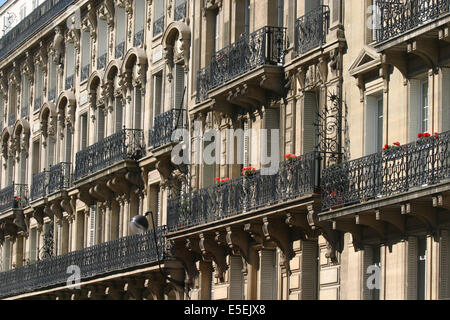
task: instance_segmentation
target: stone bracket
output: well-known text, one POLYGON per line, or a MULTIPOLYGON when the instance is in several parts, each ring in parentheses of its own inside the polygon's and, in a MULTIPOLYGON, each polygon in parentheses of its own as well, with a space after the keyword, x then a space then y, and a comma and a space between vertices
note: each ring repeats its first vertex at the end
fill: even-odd
POLYGON ((248 262, 249 256, 249 236, 242 228, 234 227, 227 227, 226 241, 229 247, 234 255, 241 256, 248 262))
POLYGON ((289 261, 296 256, 293 249, 293 244, 291 240, 291 231, 287 225, 283 221, 267 217, 263 217, 263 225, 262 229, 266 240, 272 240, 276 243, 283 253, 287 261, 289 261))
POLYGON ((226 253, 223 247, 219 246, 216 242, 213 236, 204 233, 200 233, 199 238, 200 238, 199 245, 202 255, 203 260, 207 262, 214 261, 217 266, 216 277, 220 279, 223 283, 225 273, 228 268, 226 261, 226 253))
POLYGON ((404 215, 408 215, 413 216, 417 218, 421 221, 426 224, 428 228, 435 229, 437 226, 437 216, 436 212, 433 212, 430 207, 422 205, 409 202, 402 205, 401 206, 401 214, 404 215))

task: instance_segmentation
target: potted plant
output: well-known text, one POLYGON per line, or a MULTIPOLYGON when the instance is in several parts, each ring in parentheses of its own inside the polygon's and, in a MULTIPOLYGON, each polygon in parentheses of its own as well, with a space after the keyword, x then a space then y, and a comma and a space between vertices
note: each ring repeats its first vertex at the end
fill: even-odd
POLYGON ((255 174, 256 170, 254 167, 248 166, 250 167, 246 167, 242 169, 241 174, 241 175, 245 177, 252 176, 255 174))

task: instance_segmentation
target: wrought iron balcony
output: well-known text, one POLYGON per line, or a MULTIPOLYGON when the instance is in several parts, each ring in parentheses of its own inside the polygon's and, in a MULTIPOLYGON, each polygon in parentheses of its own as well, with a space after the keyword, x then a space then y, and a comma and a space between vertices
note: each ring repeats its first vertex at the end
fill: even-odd
POLYGON ((355 204, 406 192, 425 185, 433 185, 450 178, 450 131, 430 138, 425 138, 401 147, 397 147, 358 159, 333 166, 322 171, 322 206, 324 211, 343 206, 355 204))
POLYGON ((155 117, 154 124, 152 129, 150 129, 149 138, 149 146, 153 148, 157 148, 164 145, 168 144, 172 142, 172 135, 176 129, 186 128, 186 110, 182 109, 173 109, 166 112, 155 117))
POLYGON ((175 21, 179 21, 185 19, 186 17, 187 6, 187 2, 185 0, 184 2, 175 7, 174 18, 175 21))
POLYGON ((76 158, 76 163, 74 175, 74 181, 77 181, 83 178, 122 161, 127 160, 138 160, 144 155, 145 151, 143 130, 135 129, 124 129, 96 143, 77 153, 76 158))
POLYGON ((296 55, 303 54, 315 48, 319 47, 325 43, 329 26, 330 10, 328 6, 321 6, 296 20, 295 28, 296 32, 295 37, 295 49, 296 55))
POLYGON ((66 189, 70 187, 72 182, 72 164, 67 162, 62 162, 50 167, 49 173, 48 188, 48 194, 52 194, 52 193, 66 189))
POLYGON ((90 71, 90 64, 86 64, 88 65, 83 66, 81 70, 81 75, 80 80, 81 82, 87 79, 88 79, 90 71))
POLYGON ((97 62, 97 70, 100 70, 105 68, 106 67, 107 57, 107 53, 104 54, 98 57, 97 62))
POLYGON ((73 74, 68 76, 67 77, 65 83, 65 89, 68 90, 73 88, 74 86, 74 76, 73 74))
POLYGON ((10 209, 22 209, 28 206, 29 201, 28 196, 28 186, 24 184, 17 184, 13 183, 13 184, 1 190, 0 191, 0 213, 10 209))
POLYGON ((31 201, 33 201, 44 198, 46 194, 46 190, 48 182, 48 171, 44 171, 37 174, 34 174, 32 178, 31 193, 30 198, 31 196, 31 201))
POLYGON ((377 5, 381 14, 377 34, 377 42, 380 43, 389 40, 409 31, 440 18, 445 15, 449 14, 450 10, 450 0, 377 0, 377 5))
POLYGON ((125 47, 125 43, 124 41, 116 45, 115 50, 115 59, 118 59, 124 56, 125 47))
POLYGON ((33 175, 31 189, 31 200, 34 201, 43 198, 47 195, 60 191, 64 190, 70 187, 72 183, 72 163, 61 162, 61 163, 51 166, 49 170, 44 170, 43 172, 33 175))
POLYGON ((141 30, 135 33, 134 38, 134 46, 137 47, 142 45, 144 41, 144 29, 141 30))
POLYGON ((168 201, 168 215, 167 220, 168 230, 171 232, 186 228, 221 220, 229 217, 294 200, 306 195, 314 193, 319 186, 318 178, 319 168, 318 154, 312 152, 302 157, 281 163, 278 173, 271 175, 262 175, 259 171, 250 176, 243 176, 233 179, 228 182, 197 190, 168 201))
POLYGON ((67 271, 70 266, 79 266, 81 281, 85 281, 94 277, 110 275, 112 273, 129 269, 149 266, 163 260, 166 257, 165 244, 166 227, 159 227, 155 230, 150 230, 145 233, 122 238, 107 242, 63 255, 50 257, 46 259, 18 268, 0 273, 0 297, 2 298, 37 291, 41 289, 66 285, 68 276, 67 271), (157 243, 155 245, 155 232, 156 234, 157 243))
POLYGON ((42 104, 42 97, 36 97, 34 100, 34 111, 38 111, 41 108, 42 104))
POLYGON ((244 35, 235 43, 228 46, 217 52, 212 56, 210 65, 205 68, 198 71, 197 76, 197 104, 205 99, 209 91, 259 66, 268 65, 272 65, 279 66, 284 64, 286 43, 285 28, 273 27, 264 27, 248 35, 244 35))
POLYGON ((154 37, 160 34, 164 31, 164 25, 165 21, 164 16, 163 16, 159 18, 155 20, 155 21, 153 24, 153 35, 154 37))
POLYGON ((16 121, 16 115, 14 111, 13 113, 8 116, 8 125, 10 126, 14 126, 16 121))
POLYGON ((6 58, 6 56, 29 38, 38 32, 52 21, 61 13, 65 12, 66 8, 75 2, 74 0, 46 0, 20 22, 10 31, 0 39, 0 59, 6 58))
POLYGON ((48 96, 48 100, 50 101, 54 101, 56 98, 56 88, 51 88, 50 90, 49 88, 48 96))

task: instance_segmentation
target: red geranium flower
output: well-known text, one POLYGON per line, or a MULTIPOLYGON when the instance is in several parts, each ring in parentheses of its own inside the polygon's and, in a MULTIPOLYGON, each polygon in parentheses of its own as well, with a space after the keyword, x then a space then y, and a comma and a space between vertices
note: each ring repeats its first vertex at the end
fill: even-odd
POLYGON ((423 138, 424 134, 423 136, 423 133, 419 133, 418 136, 418 138, 423 138))

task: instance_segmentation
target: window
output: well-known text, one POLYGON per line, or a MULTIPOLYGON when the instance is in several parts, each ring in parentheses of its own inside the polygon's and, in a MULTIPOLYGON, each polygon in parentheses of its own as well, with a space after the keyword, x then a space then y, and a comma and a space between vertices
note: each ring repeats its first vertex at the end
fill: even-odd
POLYGON ((81 75, 80 80, 82 81, 86 80, 89 76, 90 70, 91 50, 90 33, 88 32, 82 32, 82 64, 81 75))
POLYGON ((117 97, 115 97, 115 111, 114 115, 115 119, 115 132, 118 132, 123 129, 123 107, 121 98, 117 97))
POLYGON ((382 150, 384 143, 384 107, 383 98, 382 94, 377 94, 373 95, 366 96, 365 135, 365 151, 366 155, 376 153, 382 150))
POLYGON ((184 66, 180 64, 176 64, 175 67, 175 71, 174 92, 174 101, 173 108, 176 109, 183 109, 183 100, 185 87, 184 76, 184 66))
POLYGON ((427 237, 419 237, 418 240, 417 263, 418 263, 417 268, 417 300, 424 300, 428 297, 426 297, 427 280, 426 274, 427 250, 427 237))
POLYGON ((216 10, 215 14, 214 27, 214 48, 213 52, 217 52, 220 48, 220 40, 221 36, 220 25, 220 14, 219 10, 216 10))
POLYGON ((230 255, 229 259, 230 259, 229 273, 230 281, 229 279, 230 284, 230 288, 229 290, 230 294, 229 299, 232 300, 242 300, 244 297, 244 277, 242 271, 243 268, 242 257, 230 255))
POLYGON ((39 3, 38 2, 40 1, 36 0, 33 0, 32 3, 32 9, 34 10, 38 7, 39 3))
POLYGON ((106 67, 107 57, 107 52, 108 30, 107 21, 100 19, 98 21, 98 53, 97 68, 98 70, 103 69, 106 67))
POLYGON ((245 4, 244 13, 245 11, 244 18, 244 33, 248 35, 249 35, 250 31, 250 11, 251 9, 250 4, 250 0, 245 0, 245 4))
POLYGON ((2 248, 2 257, 3 267, 3 271, 6 271, 10 269, 11 267, 11 246, 10 239, 8 238, 4 240, 2 248))
POLYGON ((116 7, 116 20, 117 18, 116 36, 115 59, 121 58, 124 54, 125 50, 126 28, 126 13, 124 8, 117 6, 116 7))
POLYGON ((162 113, 162 105, 163 87, 163 83, 162 72, 153 76, 153 87, 154 92, 153 99, 153 110, 154 118, 160 114, 162 113))
POLYGON ((83 114, 82 116, 81 114, 81 119, 80 123, 81 129, 80 135, 81 133, 80 142, 80 150, 83 150, 87 148, 88 138, 88 123, 87 114, 83 114))
POLYGON ((134 98, 133 96, 134 103, 133 124, 133 129, 142 129, 142 108, 141 103, 142 99, 141 88, 137 86, 135 87, 134 88, 134 98))
POLYGON ((427 77, 419 79, 410 79, 409 84, 409 99, 408 103, 409 111, 409 117, 408 121, 410 142, 417 140, 418 133, 425 133, 430 130, 429 121, 429 85, 427 77))
POLYGON ((98 108, 97 111, 97 143, 105 138, 105 113, 103 109, 102 108, 98 108))
POLYGON ((30 233, 29 240, 30 238, 29 246, 29 259, 30 263, 37 261, 38 255, 38 247, 37 249, 38 243, 38 233, 36 228, 32 228, 30 231, 30 233))
POLYGON ((429 128, 429 102, 428 91, 429 87, 428 84, 428 80, 423 80, 421 83, 421 103, 420 107, 421 111, 421 132, 424 133, 428 132, 429 128))
POLYGON ((96 205, 90 207, 89 224, 89 247, 96 245, 98 242, 97 232, 98 226, 98 210, 96 205))
POLYGON ((277 299, 277 288, 276 251, 274 250, 260 250, 260 259, 259 282, 258 280, 259 288, 259 300, 273 300, 277 299))
POLYGON ((316 92, 305 92, 304 99, 303 124, 303 154, 309 153, 314 151, 316 146, 318 143, 318 138, 316 132, 316 128, 314 124, 317 122, 317 119, 319 107, 319 94, 316 92))
POLYGON ((143 44, 144 40, 144 36, 145 14, 145 0, 139 0, 135 1, 136 8, 135 13, 135 21, 134 46, 140 46, 143 44))
POLYGON ((284 0, 277 0, 277 13, 278 27, 283 27, 284 25, 284 0))
POLYGON ((75 63, 75 48, 73 43, 67 43, 66 48, 66 67, 65 65, 66 79, 65 88, 66 90, 70 89, 74 87, 74 83, 75 63))
POLYGON ((65 155, 65 162, 72 163, 72 143, 73 135, 70 128, 68 127, 66 127, 65 134, 65 148, 66 146, 65 155))
POLYGON ((154 37, 162 33, 164 29, 164 0, 155 0, 154 3, 155 7, 154 8, 154 16, 153 31, 153 35, 154 37))
POLYGON ((40 162, 39 164, 40 156, 40 145, 39 141, 34 141, 33 144, 33 151, 32 149, 33 154, 32 171, 32 175, 36 174, 40 172, 40 162))

